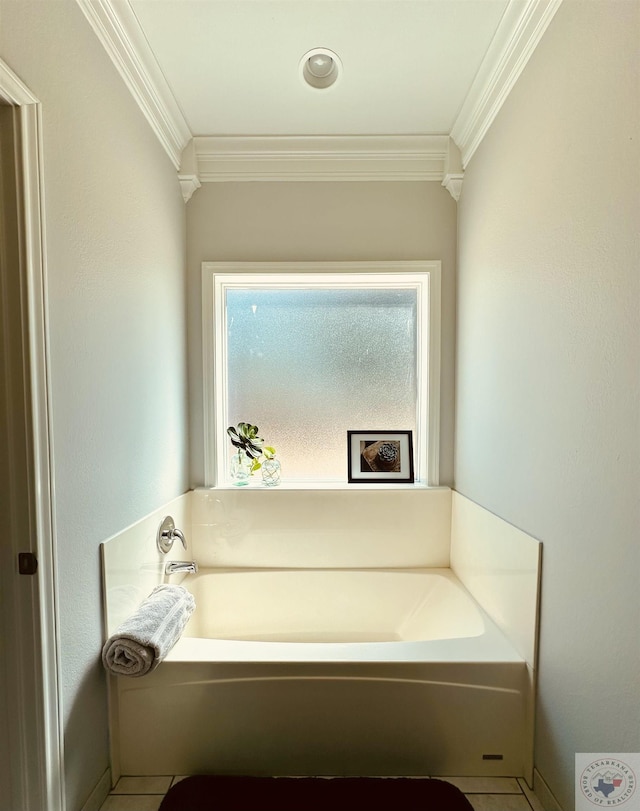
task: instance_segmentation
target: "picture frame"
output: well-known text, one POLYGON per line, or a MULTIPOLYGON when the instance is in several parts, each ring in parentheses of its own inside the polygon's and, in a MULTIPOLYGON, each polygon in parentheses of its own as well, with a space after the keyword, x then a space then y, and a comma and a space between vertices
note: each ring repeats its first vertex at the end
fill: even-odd
POLYGON ((347 431, 348 483, 394 483, 401 484, 414 482, 414 467, 412 431, 371 430, 347 431))

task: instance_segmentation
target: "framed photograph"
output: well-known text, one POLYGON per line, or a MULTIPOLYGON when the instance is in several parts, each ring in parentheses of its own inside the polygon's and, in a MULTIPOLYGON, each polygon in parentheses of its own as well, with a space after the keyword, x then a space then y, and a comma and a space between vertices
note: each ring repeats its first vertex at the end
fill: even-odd
POLYGON ((348 431, 348 483, 414 483, 414 475, 412 431, 348 431))

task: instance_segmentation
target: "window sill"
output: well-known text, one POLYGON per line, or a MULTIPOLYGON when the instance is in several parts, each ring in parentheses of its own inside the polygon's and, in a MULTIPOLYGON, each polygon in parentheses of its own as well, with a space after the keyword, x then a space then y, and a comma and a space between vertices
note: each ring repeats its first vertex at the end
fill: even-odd
POLYGON ((448 489, 438 485, 429 485, 425 482, 405 483, 362 483, 332 482, 282 482, 279 486, 271 487, 264 486, 259 480, 245 485, 223 484, 212 487, 197 487, 198 490, 218 490, 251 491, 260 490, 264 491, 273 490, 287 491, 300 490, 310 491, 317 490, 337 490, 341 491, 358 490, 372 490, 376 491, 388 489, 401 490, 448 489))

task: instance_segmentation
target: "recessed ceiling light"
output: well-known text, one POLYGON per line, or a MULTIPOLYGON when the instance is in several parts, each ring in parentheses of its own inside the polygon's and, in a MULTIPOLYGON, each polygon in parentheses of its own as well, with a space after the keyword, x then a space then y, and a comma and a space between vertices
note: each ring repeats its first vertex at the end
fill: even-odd
POLYGON ((342 65, 339 59, 335 53, 325 48, 316 48, 304 54, 300 63, 300 69, 302 77, 307 84, 316 89, 325 89, 335 84, 341 73, 342 65))
POLYGON ((332 57, 325 53, 317 53, 307 59, 307 68, 310 74, 316 78, 326 78, 334 69, 335 62, 332 57))

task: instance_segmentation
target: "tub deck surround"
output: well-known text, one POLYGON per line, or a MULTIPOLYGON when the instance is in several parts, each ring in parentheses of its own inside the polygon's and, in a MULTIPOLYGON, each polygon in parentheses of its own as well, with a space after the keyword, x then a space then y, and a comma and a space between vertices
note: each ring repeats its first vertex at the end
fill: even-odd
POLYGON ((456 492, 452 492, 451 565, 457 576, 474 598, 488 613, 509 639, 531 668, 535 669, 537 660, 537 625, 542 549, 540 542, 456 492))
MULTIPOLYGON (((200 772, 283 774, 442 775, 523 776, 531 783, 535 662, 530 642, 535 639, 539 544, 503 522, 494 527, 500 542, 494 555, 491 551, 490 522, 445 488, 370 488, 347 490, 271 490, 256 488, 193 491, 184 497, 184 530, 191 545, 186 555, 200 564, 200 575, 177 576, 195 594, 197 609, 185 633, 158 669, 141 679, 110 678, 113 780, 123 774, 195 773, 200 772), (450 559, 452 510, 456 524, 454 554, 450 559), (478 521, 479 547, 473 541, 473 522, 478 521), (515 546, 525 550, 525 564, 515 546), (484 587, 493 578, 495 590, 484 587)), ((165 577, 155 546, 155 522, 176 507, 167 508, 104 545, 106 634, 123 610, 114 604, 129 586, 150 591, 159 582, 177 582, 175 575, 165 577)))
POLYGON ((103 577, 104 637, 108 638, 126 618, 130 616, 155 587, 165 581, 164 574, 165 563, 170 560, 180 560, 191 554, 190 544, 191 508, 192 493, 188 492, 171 501, 101 544, 102 571, 103 577), (185 531, 188 544, 186 552, 179 542, 174 544, 172 550, 166 555, 159 552, 156 545, 156 536, 161 522, 166 515, 172 515, 178 528, 185 531))
POLYGON ((193 550, 200 565, 206 568, 215 567, 374 568, 449 567, 451 513, 451 489, 423 487, 391 488, 371 486, 367 488, 333 489, 237 488, 194 490, 192 496, 192 534, 193 550))

